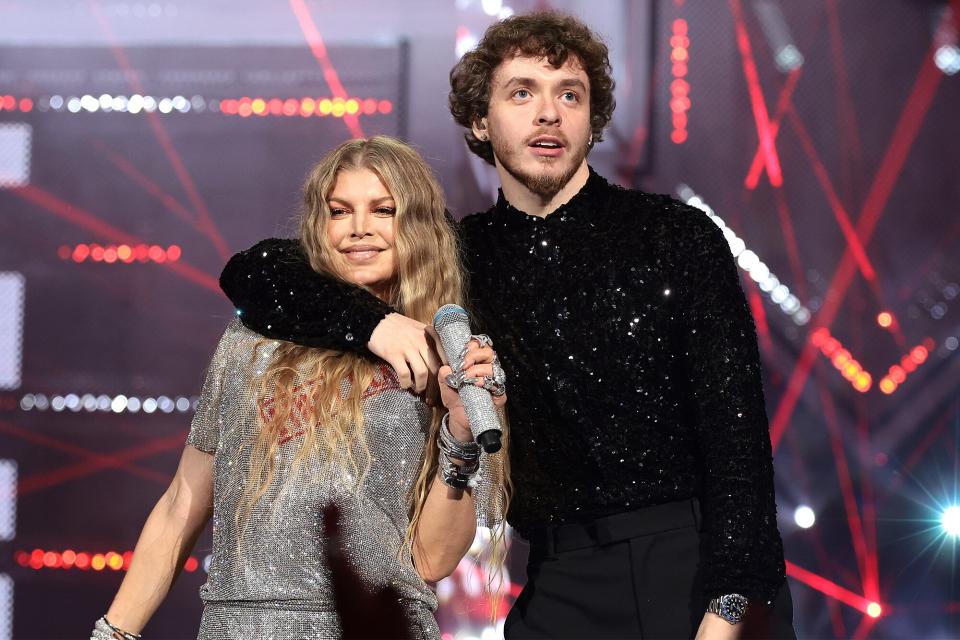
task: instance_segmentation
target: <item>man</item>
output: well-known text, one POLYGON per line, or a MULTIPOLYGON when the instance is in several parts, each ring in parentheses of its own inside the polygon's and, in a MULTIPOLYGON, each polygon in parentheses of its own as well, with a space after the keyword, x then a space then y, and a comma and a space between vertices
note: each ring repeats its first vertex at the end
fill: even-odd
MULTIPOLYGON (((459 223, 477 325, 494 337, 502 361, 511 378, 511 433, 509 452, 515 491, 507 520, 531 545, 527 584, 506 620, 507 637, 793 637, 781 539, 776 524, 772 462, 754 328, 730 252, 720 230, 703 214, 672 199, 614 187, 590 169, 585 158, 609 121, 614 107, 607 47, 580 21, 555 13, 534 13, 497 22, 451 72, 450 108, 472 151, 495 165, 502 187, 496 206, 459 223)), ((424 326, 397 314, 362 291, 313 274, 289 242, 270 239, 233 258, 221 281, 246 323, 265 334, 306 344, 371 352, 391 364, 408 387, 422 392, 435 378, 424 326), (276 293, 277 304, 262 310, 247 304, 266 288, 276 293), (293 303, 299 310, 291 317, 276 307, 293 303)))

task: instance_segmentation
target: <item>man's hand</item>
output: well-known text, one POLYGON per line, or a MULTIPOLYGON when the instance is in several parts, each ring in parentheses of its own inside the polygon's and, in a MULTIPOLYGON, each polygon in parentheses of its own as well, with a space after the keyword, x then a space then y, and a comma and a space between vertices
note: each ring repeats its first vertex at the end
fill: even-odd
POLYGON ((372 353, 381 358, 394 368, 401 386, 423 396, 428 404, 435 404, 438 395, 437 378, 440 362, 434 342, 427 325, 397 313, 391 313, 380 322, 373 332, 367 346, 372 353))
POLYGON ((741 637, 742 623, 735 625, 729 623, 718 615, 709 612, 705 614, 696 634, 695 640, 736 640, 741 637))

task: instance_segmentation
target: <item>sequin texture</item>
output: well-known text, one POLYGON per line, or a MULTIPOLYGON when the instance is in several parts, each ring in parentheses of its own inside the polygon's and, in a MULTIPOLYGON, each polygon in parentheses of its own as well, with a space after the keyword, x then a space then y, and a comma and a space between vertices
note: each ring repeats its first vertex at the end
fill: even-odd
MULTIPOLYGON (((277 454, 277 476, 261 499, 255 504, 245 531, 238 528, 235 516, 248 470, 250 450, 259 426, 258 413, 271 411, 270 398, 260 398, 260 378, 279 342, 265 339, 234 320, 227 328, 212 359, 187 443, 214 456, 213 552, 208 577, 200 592, 205 608, 198 637, 206 639, 235 638, 336 638, 341 632, 333 601, 329 570, 325 562, 322 509, 334 501, 341 510, 342 551, 366 587, 373 589, 390 584, 398 594, 411 625, 412 638, 439 638, 439 632, 432 613, 437 607, 436 595, 417 574, 408 553, 401 552, 408 523, 408 501, 421 462, 433 412, 417 398, 400 387, 391 369, 384 367, 363 395, 364 426, 371 456, 369 472, 361 485, 345 468, 321 474, 322 462, 314 457, 295 471, 292 462, 303 440, 295 413, 289 420, 277 454)), ((484 503, 481 491, 473 496, 483 522, 497 520, 496 504, 484 503)), ((309 390, 310 381, 301 372, 294 384, 309 390)))
MULTIPOLYGON (((472 309, 478 329, 491 335, 510 381, 511 471, 515 490, 507 520, 524 537, 540 526, 580 520, 697 496, 703 513, 703 587, 708 598, 736 592, 764 602, 772 600, 785 575, 782 544, 776 521, 772 460, 755 329, 727 243, 719 229, 701 212, 671 198, 613 186, 593 171, 577 196, 545 218, 530 216, 510 206, 502 195, 489 211, 464 218, 458 227, 471 280, 472 309)), ((316 275, 297 284, 302 297, 322 296, 327 305, 309 335, 291 335, 293 340, 330 341, 341 331, 338 320, 356 292, 328 279, 316 275)), ((271 240, 273 250, 293 250, 289 241, 271 240)), ((242 286, 230 296, 240 306, 246 298, 242 286)), ((282 268, 273 275, 287 280, 282 268)))

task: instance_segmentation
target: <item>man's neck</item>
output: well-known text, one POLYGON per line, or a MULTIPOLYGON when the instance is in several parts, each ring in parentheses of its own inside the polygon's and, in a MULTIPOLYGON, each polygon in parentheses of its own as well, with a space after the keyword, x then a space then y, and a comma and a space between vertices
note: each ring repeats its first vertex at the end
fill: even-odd
POLYGON ((546 217, 571 199, 583 188, 589 177, 588 162, 584 161, 573 176, 562 189, 550 198, 546 199, 531 191, 512 176, 501 166, 496 166, 501 179, 501 187, 505 198, 513 207, 530 215, 541 217, 546 217))

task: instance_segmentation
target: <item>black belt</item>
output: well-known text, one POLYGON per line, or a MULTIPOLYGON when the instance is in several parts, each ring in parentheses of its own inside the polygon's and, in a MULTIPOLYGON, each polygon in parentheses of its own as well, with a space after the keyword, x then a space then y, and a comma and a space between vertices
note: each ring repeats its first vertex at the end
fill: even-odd
POLYGON ((556 553, 609 544, 635 538, 693 526, 699 530, 702 519, 699 504, 695 498, 683 500, 600 517, 590 521, 570 523, 560 525, 543 527, 533 530, 529 538, 532 553, 552 555, 556 553))

